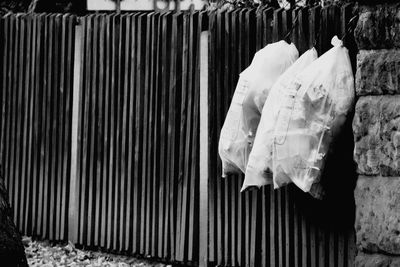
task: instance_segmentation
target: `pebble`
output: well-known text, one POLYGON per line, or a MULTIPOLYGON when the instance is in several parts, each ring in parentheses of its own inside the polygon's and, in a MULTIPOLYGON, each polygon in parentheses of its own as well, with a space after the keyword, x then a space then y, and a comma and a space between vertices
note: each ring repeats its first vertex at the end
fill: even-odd
POLYGON ((34 241, 29 237, 24 236, 22 240, 25 247, 25 250, 29 266, 36 267, 42 266, 43 267, 82 267, 80 266, 89 267, 130 267, 134 266, 147 267, 172 267, 172 265, 168 265, 161 263, 152 261, 148 259, 139 259, 132 257, 120 255, 76 249, 72 242, 65 245, 56 244, 58 245, 52 245, 47 241, 34 241))

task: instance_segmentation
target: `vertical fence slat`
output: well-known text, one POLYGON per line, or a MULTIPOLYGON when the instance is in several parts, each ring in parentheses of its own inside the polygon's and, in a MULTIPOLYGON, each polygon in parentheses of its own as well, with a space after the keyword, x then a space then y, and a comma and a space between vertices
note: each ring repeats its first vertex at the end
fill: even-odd
POLYGON ((129 35, 127 35, 128 30, 127 16, 126 14, 121 17, 120 24, 121 29, 120 32, 120 49, 119 56, 120 60, 119 65, 119 77, 118 79, 120 82, 119 86, 120 90, 119 97, 120 101, 119 122, 120 120, 119 129, 119 133, 118 137, 119 141, 119 152, 120 156, 119 165, 119 179, 120 181, 118 191, 118 206, 116 206, 118 213, 117 228, 118 226, 117 234, 115 237, 119 242, 116 247, 119 251, 125 251, 124 240, 125 229, 124 225, 125 221, 125 206, 126 194, 125 196, 126 188, 126 137, 127 139, 126 130, 126 124, 128 94, 127 73, 129 70, 127 65, 129 56, 128 51, 126 48, 129 41, 129 35))
POLYGON ((98 65, 97 69, 98 77, 97 90, 98 94, 97 105, 97 120, 96 127, 97 125, 96 134, 97 134, 96 147, 97 151, 95 161, 96 184, 95 199, 94 231, 94 246, 101 246, 101 235, 100 231, 101 227, 100 211, 102 211, 102 207, 101 198, 104 194, 103 189, 105 175, 102 169, 105 162, 103 155, 105 154, 103 144, 105 142, 104 131, 104 114, 105 110, 104 105, 104 84, 102 78, 104 75, 104 28, 104 16, 97 17, 98 33, 98 49, 96 44, 94 48, 99 50, 94 50, 95 57, 98 57, 98 65), (98 55, 96 55, 96 51, 98 51, 98 55))
MULTIPOLYGON (((180 131, 179 148, 179 154, 183 156, 185 151, 186 125, 186 116, 187 90, 186 86, 187 62, 186 64, 187 56, 187 23, 189 19, 187 14, 183 14, 182 21, 182 37, 179 41, 182 48, 182 56, 180 62, 178 62, 182 75, 179 80, 181 92, 181 103, 179 133, 180 131)), ((179 157, 179 163, 177 181, 177 200, 176 221, 175 254, 175 260, 179 260, 183 258, 181 247, 182 221, 182 203, 183 193, 184 171, 183 172, 184 164, 184 157, 179 157)))
POLYGON ((192 61, 194 73, 193 83, 193 117, 193 122, 191 158, 192 158, 191 167, 191 184, 189 201, 190 199, 189 230, 188 261, 193 262, 199 262, 198 253, 198 249, 199 231, 198 233, 199 225, 199 182, 200 184, 199 175, 199 165, 200 159, 199 155, 200 125, 200 81, 200 43, 202 24, 202 13, 196 12, 193 16, 193 54, 194 60, 192 61))
MULTIPOLYGON (((209 32, 203 31, 200 36, 200 89, 200 112, 199 116, 200 122, 200 144, 208 144, 199 147, 200 151, 199 172, 200 177, 199 190, 200 195, 199 198, 199 266, 204 267, 208 265, 208 250, 209 246, 208 233, 208 216, 209 218, 208 209, 209 211, 208 202, 209 172, 208 173, 209 157, 208 139, 209 133, 208 116, 209 111, 208 108, 209 104, 208 93, 209 85, 208 78, 209 50, 208 52, 209 36, 209 32)), ((232 250, 232 255, 235 255, 236 251, 232 250)))
POLYGON ((68 227, 68 215, 70 208, 74 208, 70 204, 68 197, 71 181, 70 182, 71 172, 71 168, 70 170, 71 162, 76 159, 72 157, 71 151, 72 142, 75 142, 76 136, 74 140, 72 137, 73 124, 72 120, 73 112, 73 105, 75 102, 79 103, 79 99, 74 99, 73 85, 75 77, 79 83, 80 76, 74 76, 74 70, 75 62, 81 60, 73 58, 75 50, 80 50, 81 48, 78 43, 77 47, 74 42, 76 16, 68 16, 67 21, 68 25, 66 29, 66 64, 65 80, 65 89, 66 93, 65 102, 65 113, 63 149, 63 168, 62 173, 64 180, 62 198, 63 203, 61 213, 61 234, 60 239, 64 240, 67 239, 67 233, 70 231, 68 227))
MULTIPOLYGON (((172 243, 174 239, 174 230, 173 232, 175 218, 174 215, 175 180, 176 162, 174 162, 176 147, 177 112, 179 109, 177 98, 178 93, 176 75, 177 65, 178 43, 177 39, 178 29, 178 20, 179 12, 171 15, 170 51, 168 52, 170 57, 169 68, 169 89, 167 93, 168 101, 168 105, 166 107, 168 112, 167 131, 167 143, 166 166, 166 185, 165 183, 166 190, 164 224, 163 234, 159 230, 159 236, 164 240, 162 245, 160 241, 158 248, 159 257, 167 258, 169 247, 171 251, 174 246, 172 243), (159 250, 163 247, 162 251, 159 250)), ((172 250, 171 252, 171 259, 172 257, 172 250)))
POLYGON ((161 146, 163 145, 161 134, 162 134, 161 117, 165 115, 162 106, 165 104, 161 98, 162 96, 162 92, 167 85, 163 81, 165 74, 163 71, 165 68, 166 46, 167 40, 164 31, 166 31, 166 26, 165 15, 155 14, 152 18, 152 51, 153 57, 151 63, 151 85, 152 89, 155 93, 154 106, 154 115, 155 124, 153 128, 153 152, 152 157, 154 169, 151 177, 152 181, 152 189, 151 193, 152 203, 152 220, 151 231, 152 235, 151 240, 151 255, 161 255, 162 245, 160 238, 162 235, 162 231, 158 231, 163 229, 160 213, 164 213, 162 207, 164 203, 163 197, 164 189, 161 185, 164 179, 158 179, 165 176, 161 175, 163 163, 162 156, 164 150, 161 146), (160 81, 165 86, 159 86, 160 81), (160 39, 165 41, 160 43, 160 39))
POLYGON ((46 108, 46 85, 44 77, 45 77, 47 66, 47 60, 46 56, 47 48, 47 16, 43 15, 40 15, 40 24, 39 32, 43 33, 39 41, 39 45, 42 45, 44 48, 42 59, 40 66, 40 71, 38 81, 40 78, 40 82, 37 83, 37 87, 38 91, 41 90, 39 95, 40 99, 39 101, 43 104, 38 108, 37 118, 39 122, 38 128, 38 137, 37 148, 39 151, 37 155, 38 179, 38 204, 37 223, 36 234, 41 236, 42 230, 42 226, 43 196, 43 181, 44 163, 43 165, 44 157, 44 151, 45 127, 45 123, 44 116, 46 108))
POLYGON ((14 208, 13 195, 14 181, 13 177, 14 171, 13 173, 14 151, 15 149, 13 148, 15 135, 14 131, 13 131, 15 123, 15 111, 16 103, 15 105, 16 81, 15 72, 17 61, 18 49, 18 35, 17 35, 19 27, 17 25, 17 19, 15 16, 11 16, 10 21, 10 35, 9 33, 10 45, 9 62, 10 66, 8 74, 9 80, 9 103, 9 114, 8 139, 6 142, 8 145, 6 169, 5 176, 6 174, 6 185, 8 189, 9 193, 9 202, 14 208), (14 53, 11 52, 14 51, 14 53))
POLYGON ((66 88, 65 81, 66 66, 65 61, 67 59, 66 50, 67 17, 67 15, 62 15, 60 23, 60 36, 59 38, 60 42, 59 73, 59 102, 58 107, 59 111, 58 126, 57 124, 58 132, 58 143, 57 141, 58 149, 58 156, 57 161, 59 161, 56 175, 57 179, 57 191, 56 195, 58 206, 56 209, 56 236, 57 240, 60 240, 62 235, 62 219, 64 215, 63 212, 65 212, 65 202, 63 201, 64 193, 66 186, 66 178, 63 174, 63 166, 65 165, 64 158, 64 141, 66 128, 64 127, 66 119, 66 94, 68 94, 68 88, 66 88))
MULTIPOLYGON (((236 180, 240 179, 237 175, 229 179, 234 179, 234 180, 230 180, 231 184, 230 192, 231 196, 231 212, 232 216, 231 223, 231 262, 232 266, 236 266, 238 263, 237 258, 237 254, 238 224, 238 199, 239 189, 236 180)), ((231 66, 237 66, 237 50, 239 49, 238 42, 239 42, 237 34, 238 25, 238 10, 236 10, 231 13, 231 19, 229 22, 231 25, 231 43, 230 52, 231 62, 231 66)), ((231 83, 230 88, 231 94, 233 94, 238 78, 237 68, 230 68, 230 81, 231 83)))
MULTIPOLYGON (((140 224, 141 220, 141 204, 140 202, 141 200, 139 187, 141 186, 141 181, 140 177, 142 174, 141 168, 142 164, 141 156, 142 150, 143 135, 141 131, 136 131, 135 138, 135 167, 134 194, 134 211, 136 215, 133 218, 133 252, 139 253, 140 249, 140 231, 143 231, 140 224)), ((142 23, 142 15, 138 15, 135 19, 136 31, 136 44, 137 48, 136 51, 136 96, 136 100, 135 123, 136 129, 142 129, 143 125, 143 114, 141 108, 143 104, 143 75, 141 71, 143 64, 142 54, 144 50, 142 31, 143 28, 142 23)))
MULTIPOLYGON (((70 85, 72 86, 71 99, 72 104, 71 119, 71 148, 70 152, 71 158, 69 200, 68 225, 68 238, 71 242, 76 243, 78 242, 79 228, 79 198, 80 184, 79 180, 81 167, 80 166, 80 157, 82 152, 79 148, 82 138, 80 134, 81 133, 82 125, 79 120, 82 116, 83 111, 80 107, 83 102, 83 84, 84 80, 82 73, 83 69, 84 51, 84 23, 74 26, 71 21, 71 27, 70 31, 74 31, 75 35, 74 42, 74 53, 73 70, 67 74, 67 81, 71 81, 73 75, 74 78, 70 85)), ((72 41, 71 39, 70 48, 72 45, 72 41)))
MULTIPOLYGON (((47 19, 48 23, 48 31, 49 45, 47 57, 47 70, 45 83, 46 91, 46 105, 45 124, 44 157, 44 196, 51 196, 51 187, 49 190, 49 186, 52 180, 51 173, 51 161, 52 159, 51 154, 52 121, 54 114, 54 108, 52 105, 52 99, 55 94, 52 89, 53 83, 52 70, 54 62, 54 57, 53 59, 54 51, 54 19, 55 19, 53 15, 48 15, 47 19)), ((51 237, 50 233, 52 232, 53 228, 49 219, 52 215, 53 210, 50 209, 50 202, 52 202, 48 197, 44 197, 43 214, 43 237, 47 238, 51 237)))
POLYGON ((110 158, 110 120, 111 122, 110 113, 110 68, 110 33, 110 16, 106 16, 100 28, 104 28, 104 48, 102 45, 100 48, 100 53, 104 55, 104 78, 103 82, 104 92, 104 130, 103 152, 104 150, 103 159, 102 173, 103 179, 102 183, 101 220, 101 232, 100 243, 101 247, 106 247, 108 243, 108 237, 107 233, 108 225, 108 218, 107 216, 109 211, 108 200, 108 187, 110 179, 111 179, 109 166, 110 158))
POLYGON ((181 204, 179 246, 179 256, 176 260, 185 261, 187 258, 188 212, 189 192, 188 194, 190 183, 190 164, 191 160, 190 156, 190 152, 192 133, 192 123, 191 119, 193 106, 192 95, 193 97, 192 77, 190 76, 193 72, 192 63, 192 58, 190 54, 192 50, 192 40, 191 36, 192 32, 193 12, 187 15, 187 24, 186 22, 183 38, 183 57, 182 62, 183 66, 182 77, 182 89, 184 92, 185 105, 182 105, 183 109, 182 109, 184 121, 182 120, 183 125, 181 127, 185 128, 182 140, 183 147, 182 151, 185 156, 182 160, 182 165, 181 172, 182 170, 181 183, 181 204))
POLYGON ((59 208, 58 196, 60 192, 58 190, 58 185, 60 181, 59 177, 57 177, 59 156, 58 153, 59 133, 58 129, 59 115, 59 110, 58 108, 60 104, 59 101, 60 96, 59 85, 59 65, 60 51, 59 47, 60 43, 60 23, 61 15, 59 14, 54 17, 54 53, 54 58, 52 68, 53 83, 51 89, 53 93, 51 101, 53 106, 51 132, 51 145, 50 156, 51 160, 50 165, 50 180, 50 216, 49 220, 50 228, 50 235, 51 239, 55 239, 57 234, 58 227, 58 223, 56 219, 59 208))
POLYGON ((113 202, 113 181, 115 178, 115 120, 116 122, 115 113, 115 92, 116 94, 115 85, 115 64, 115 47, 116 31, 115 22, 116 18, 114 15, 110 17, 110 27, 109 54, 110 63, 109 76, 110 81, 108 90, 109 94, 109 119, 110 123, 109 128, 109 162, 108 169, 107 208, 107 243, 106 247, 110 249, 112 245, 113 236, 112 235, 112 227, 113 223, 112 220, 113 214, 112 210, 113 202))
POLYGON ((15 137, 14 168, 15 168, 13 177, 14 181, 14 188, 12 192, 14 193, 14 206, 16 210, 14 213, 14 222, 20 229, 21 225, 21 221, 19 217, 19 210, 21 210, 20 203, 20 195, 18 192, 23 185, 21 185, 22 179, 21 175, 22 155, 22 130, 23 116, 25 105, 22 103, 23 99, 23 94, 24 78, 23 74, 25 67, 25 61, 24 57, 26 53, 24 48, 25 42, 25 18, 23 14, 18 17, 18 26, 20 27, 19 34, 18 56, 18 60, 15 71, 16 78, 15 83, 17 83, 16 88, 16 111, 15 109, 16 114, 15 137))
POLYGON ((29 76, 30 69, 31 53, 31 18, 27 16, 23 18, 26 29, 24 43, 25 56, 24 57, 25 67, 23 70, 22 77, 19 77, 24 80, 23 87, 23 115, 21 127, 21 132, 22 137, 21 144, 21 177, 20 196, 19 203, 20 201, 19 216, 19 229, 25 233, 26 233, 25 224, 26 219, 25 213, 26 207, 24 199, 29 197, 29 190, 28 192, 29 185, 27 163, 27 158, 29 155, 28 146, 31 146, 28 142, 28 136, 30 129, 30 121, 28 121, 29 112, 30 112, 29 104, 31 97, 29 85, 30 81, 29 76))
MULTIPOLYGON (((216 93, 214 76, 215 68, 214 70, 215 58, 214 54, 215 52, 215 37, 216 25, 215 21, 216 17, 216 12, 211 12, 209 15, 209 26, 210 35, 208 45, 208 49, 210 52, 208 56, 208 73, 209 77, 208 82, 208 108, 209 112, 208 119, 209 121, 213 121, 216 112, 215 97, 216 93)), ((215 192, 215 179, 210 178, 208 188, 209 191, 208 196, 208 203, 209 209, 208 214, 209 218, 208 223, 208 242, 209 246, 208 253, 208 260, 214 263, 215 259, 215 249, 216 251, 215 242, 215 198, 214 200, 215 192)), ((217 133, 216 124, 209 124, 209 137, 208 139, 209 155, 208 172, 211 174, 215 173, 216 169, 217 160, 216 146, 215 142, 217 133)))
MULTIPOLYGON (((216 20, 217 18, 216 25, 216 43, 217 41, 216 50, 216 54, 220 56, 216 61, 216 78, 217 84, 215 89, 217 90, 217 112, 218 116, 216 122, 218 126, 218 130, 217 135, 219 140, 219 128, 222 124, 222 118, 223 106, 223 96, 222 98, 223 92, 222 82, 223 78, 222 66, 223 58, 223 52, 222 48, 223 40, 222 38, 224 37, 222 33, 223 28, 222 11, 217 13, 216 20)), ((222 200, 223 196, 221 192, 222 190, 222 180, 218 179, 216 182, 217 186, 216 196, 217 210, 217 234, 217 254, 218 264, 223 264, 223 232, 222 234, 223 228, 222 222, 223 218, 222 212, 223 206, 222 200)), ((217 173, 221 173, 221 165, 218 161, 217 173)))
POLYGON ((128 248, 128 244, 125 243, 124 237, 127 236, 127 227, 126 223, 128 218, 127 213, 127 203, 129 199, 129 195, 127 195, 128 189, 129 188, 127 180, 131 179, 128 175, 128 160, 129 142, 131 137, 128 133, 129 123, 129 107, 133 104, 129 101, 130 99, 130 95, 132 90, 130 90, 130 79, 129 72, 131 71, 129 63, 130 55, 130 48, 131 36, 129 35, 131 31, 130 28, 131 24, 130 21, 131 17, 126 15, 124 23, 125 27, 124 58, 125 58, 123 70, 124 76, 124 99, 123 122, 123 129, 122 133, 123 137, 122 144, 123 170, 123 182, 121 185, 121 189, 123 196, 123 200, 121 204, 120 215, 120 249, 126 251, 128 248))
POLYGON ((98 24, 97 21, 97 15, 91 15, 89 19, 89 24, 90 26, 88 30, 90 46, 90 57, 87 81, 88 79, 88 97, 87 101, 88 105, 88 117, 87 125, 88 123, 87 140, 87 176, 86 187, 87 195, 84 201, 85 205, 85 218, 86 222, 84 226, 86 239, 85 245, 93 246, 93 234, 94 226, 93 228, 94 185, 96 178, 95 170, 96 154, 95 136, 96 126, 96 117, 97 91, 98 90, 97 85, 97 42, 98 44, 97 35, 98 24))
MULTIPOLYGON (((227 93, 224 98, 224 105, 226 109, 229 104, 230 97, 228 93, 230 90, 229 79, 229 72, 228 70, 230 66, 229 61, 229 50, 230 43, 229 36, 230 26, 229 19, 231 11, 226 11, 228 12, 222 13, 221 22, 223 21, 221 28, 223 36, 223 41, 220 41, 225 49, 222 49, 221 54, 223 54, 223 58, 221 58, 222 64, 221 72, 223 73, 223 77, 222 81, 224 90, 227 93)), ((230 210, 229 207, 229 183, 228 179, 224 179, 221 181, 223 189, 223 197, 222 201, 224 207, 221 216, 223 219, 223 238, 224 256, 224 260, 225 264, 229 265, 229 259, 230 255, 229 253, 230 249, 229 242, 229 234, 230 236, 229 227, 230 220, 229 215, 230 210)))
POLYGON ((5 164, 7 156, 5 153, 7 144, 6 141, 6 133, 7 131, 6 126, 8 125, 7 121, 8 107, 8 82, 9 78, 7 73, 10 68, 9 59, 9 52, 10 48, 9 45, 10 39, 8 38, 9 34, 9 16, 5 16, 1 19, 2 33, 4 37, 2 45, 2 64, 2 79, 1 83, 3 89, 1 93, 1 112, 0 145, 0 170, 1 174, 4 178, 4 185, 7 187, 6 167, 5 164))
POLYGON ((132 249, 131 240, 132 233, 132 220, 133 210, 132 183, 133 185, 132 179, 136 179, 133 176, 133 167, 134 137, 134 119, 135 97, 135 80, 134 76, 135 68, 135 33, 134 35, 135 28, 134 19, 134 15, 130 15, 127 20, 128 25, 127 26, 127 34, 130 34, 131 41, 127 45, 127 49, 129 49, 129 59, 127 68, 130 69, 126 77, 129 81, 129 110, 127 116, 128 129, 127 136, 128 134, 127 149, 127 171, 126 175, 127 179, 127 191, 126 214, 126 221, 125 244, 125 248, 128 250, 132 249))
POLYGON ((150 87, 150 69, 151 55, 150 50, 152 37, 151 34, 151 19, 154 13, 149 13, 145 18, 146 29, 145 34, 146 38, 145 43, 146 50, 145 57, 145 65, 144 69, 145 83, 145 102, 144 110, 145 114, 144 117, 145 121, 144 136, 147 139, 144 143, 144 163, 143 168, 146 175, 142 175, 143 180, 142 189, 143 187, 142 206, 142 221, 143 225, 142 246, 142 250, 145 255, 150 255, 150 241, 151 219, 151 198, 150 194, 151 190, 151 172, 152 172, 150 164, 152 143, 152 109, 153 105, 152 101, 154 97, 154 91, 150 87))
POLYGON ((93 22, 92 16, 86 17, 85 37, 86 41, 85 44, 87 45, 85 53, 85 65, 84 88, 84 96, 82 124, 83 124, 82 135, 82 164, 81 178, 80 207, 80 243, 85 244, 90 241, 90 238, 87 227, 88 223, 89 195, 91 181, 90 149, 90 124, 92 116, 91 115, 91 86, 92 80, 90 80, 92 68, 92 49, 93 44, 92 40, 93 22))
MULTIPOLYGON (((28 69, 26 73, 27 77, 26 88, 25 90, 29 91, 28 100, 28 107, 27 122, 29 126, 29 130, 27 144, 28 147, 26 152, 27 154, 26 169, 25 173, 27 181, 27 194, 23 200, 25 209, 24 215, 24 219, 23 234, 32 235, 31 231, 32 227, 31 223, 32 219, 31 214, 32 210, 31 201, 27 201, 32 198, 32 188, 34 185, 32 182, 32 157, 34 152, 33 133, 34 123, 33 116, 34 108, 35 90, 34 81, 35 51, 35 47, 36 21, 35 17, 29 17, 29 22, 30 20, 28 32, 31 32, 28 35, 28 50, 29 64, 28 69)), ((0 149, 0 155, 1 153, 1 147, 0 149)))
POLYGON ((169 86, 167 78, 168 72, 168 57, 169 51, 167 47, 170 42, 167 32, 170 14, 165 12, 164 14, 154 14, 153 39, 157 50, 153 59, 156 72, 153 76, 153 83, 156 94, 156 110, 155 117, 157 130, 154 134, 154 138, 158 140, 155 142, 155 148, 153 157, 155 169, 152 177, 153 181, 152 205, 153 209, 152 240, 152 248, 153 254, 161 258, 163 257, 164 250, 163 246, 165 245, 164 239, 167 235, 163 233, 166 229, 164 224, 168 217, 165 211, 167 203, 167 196, 165 193, 167 185, 166 182, 170 178, 166 176, 165 163, 167 151, 165 135, 165 121, 168 114, 168 110, 166 110, 166 92, 169 86), (162 180, 155 177, 164 177, 162 180))
POLYGON ((5 126, 6 104, 7 80, 6 78, 7 60, 8 49, 7 44, 8 43, 7 36, 7 28, 8 20, 2 16, 0 19, 0 33, 3 37, 0 43, 0 50, 1 48, 0 54, 2 61, 0 64, 0 79, 1 79, 0 83, 2 87, 0 94, 0 153, 0 171, 3 178, 4 176, 4 157, 5 159, 4 152, 4 141, 5 135, 4 137, 5 126))
POLYGON ((181 125, 181 116, 182 88, 181 76, 183 65, 182 66, 183 48, 183 31, 184 33, 183 21, 186 21, 185 17, 183 13, 178 13, 176 19, 176 37, 175 41, 176 51, 176 57, 174 65, 176 70, 176 72, 173 79, 176 86, 176 97, 174 98, 175 106, 173 113, 175 117, 173 125, 174 132, 172 136, 173 148, 170 160, 172 165, 171 171, 170 192, 170 234, 170 241, 171 259, 175 260, 178 254, 177 245, 177 239, 179 236, 179 212, 178 214, 179 208, 178 199, 180 195, 178 190, 180 181, 180 160, 175 160, 175 156, 180 155, 181 125))
POLYGON ((120 218, 119 218, 121 195, 121 165, 122 161, 121 154, 122 146, 121 142, 122 122, 123 98, 122 99, 123 88, 122 75, 123 49, 122 47, 124 19, 125 15, 117 14, 115 18, 115 33, 114 46, 116 47, 115 56, 115 96, 113 108, 115 109, 115 158, 114 156, 115 164, 115 174, 113 190, 113 205, 112 209, 113 213, 113 230, 112 232, 113 248, 118 249, 119 243, 119 224, 120 218))

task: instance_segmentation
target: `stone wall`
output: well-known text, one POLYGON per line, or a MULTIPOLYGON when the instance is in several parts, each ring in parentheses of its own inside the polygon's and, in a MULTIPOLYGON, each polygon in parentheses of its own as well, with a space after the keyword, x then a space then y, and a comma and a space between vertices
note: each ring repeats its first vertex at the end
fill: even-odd
POLYGON ((355 226, 358 252, 356 258, 356 266, 400 266, 400 4, 392 1, 384 3, 380 0, 380 4, 359 4, 360 17, 355 32, 355 37, 359 50, 357 58, 356 91, 358 97, 353 124, 353 130, 355 141, 354 159, 358 165, 358 179, 355 191, 356 211, 356 217, 355 226))

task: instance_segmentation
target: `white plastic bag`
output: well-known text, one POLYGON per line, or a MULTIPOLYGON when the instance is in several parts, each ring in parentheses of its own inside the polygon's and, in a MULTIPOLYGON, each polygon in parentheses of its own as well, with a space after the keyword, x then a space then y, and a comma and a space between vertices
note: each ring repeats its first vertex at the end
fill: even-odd
POLYGON ((222 176, 224 177, 230 173, 237 173, 244 172, 260 118, 262 109, 271 87, 277 79, 298 57, 298 52, 294 44, 288 44, 284 40, 268 45, 256 53, 250 66, 241 73, 223 126, 221 130, 219 145, 219 152, 222 162, 222 176))
POLYGON ((353 104, 355 95, 354 88, 354 80, 348 51, 336 36, 332 40, 333 48, 316 60, 298 76, 298 83, 300 87, 292 101, 288 101, 280 110, 274 133, 273 154, 273 173, 276 186, 280 186, 280 181, 285 182, 289 177, 302 191, 309 192, 313 184, 319 181, 324 165, 330 144, 341 129, 353 104))
MULTIPOLYGON (((248 163, 246 169, 245 179, 242 187, 242 191, 251 186, 255 186, 259 187, 272 183, 272 153, 274 138, 274 130, 275 126, 281 106, 282 105, 291 101, 291 96, 297 92, 293 91, 299 87, 296 84, 296 76, 300 73, 318 57, 317 52, 314 47, 304 53, 301 57, 282 74, 271 89, 262 111, 261 119, 259 124, 251 153, 250 152, 248 163)), ((285 181, 290 183, 290 180, 285 181)))

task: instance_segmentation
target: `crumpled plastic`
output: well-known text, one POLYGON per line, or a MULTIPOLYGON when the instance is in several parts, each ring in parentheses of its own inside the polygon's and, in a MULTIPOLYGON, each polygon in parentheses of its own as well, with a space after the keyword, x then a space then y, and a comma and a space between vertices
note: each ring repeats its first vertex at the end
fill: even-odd
POLYGON ((222 177, 226 177, 227 174, 245 172, 246 167, 249 154, 250 153, 261 115, 264 104, 271 88, 278 78, 298 57, 298 51, 295 46, 284 41, 279 41, 268 45, 256 53, 250 66, 241 73, 226 117, 221 131, 218 150, 222 163, 222 177))
MULTIPOLYGON (((340 40, 335 36, 331 42, 334 47, 317 59, 297 77, 297 82, 293 84, 293 91, 297 93, 281 107, 274 132, 273 153, 273 178, 275 182, 275 187, 279 187, 289 179, 305 192, 309 192, 313 185, 319 182, 331 143, 341 130, 354 104, 355 95, 353 74, 348 51, 340 40)), ((318 198, 318 194, 313 196, 318 198)))
MULTIPOLYGON (((245 175, 245 178, 241 192, 252 186, 260 187, 265 185, 272 184, 273 178, 272 172, 273 170, 272 164, 273 154, 274 131, 281 108, 285 103, 290 103, 298 88, 296 84, 296 76, 300 73, 315 60, 316 60, 318 56, 314 47, 304 53, 301 57, 282 74, 271 89, 262 111, 261 119, 259 124, 251 153, 250 153, 245 175)), ((285 179, 284 183, 289 183, 291 179, 285 179)))

